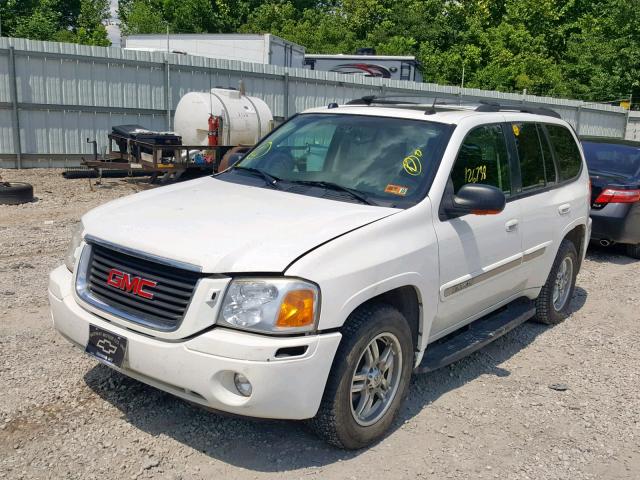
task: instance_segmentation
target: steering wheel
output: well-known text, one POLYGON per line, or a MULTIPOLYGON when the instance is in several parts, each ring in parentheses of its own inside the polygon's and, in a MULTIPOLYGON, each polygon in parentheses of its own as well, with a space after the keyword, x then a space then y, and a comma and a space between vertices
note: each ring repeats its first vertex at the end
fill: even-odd
POLYGON ((289 151, 285 150, 277 150, 264 158, 264 163, 267 171, 276 176, 280 176, 283 174, 289 173, 293 171, 295 166, 295 160, 289 151))

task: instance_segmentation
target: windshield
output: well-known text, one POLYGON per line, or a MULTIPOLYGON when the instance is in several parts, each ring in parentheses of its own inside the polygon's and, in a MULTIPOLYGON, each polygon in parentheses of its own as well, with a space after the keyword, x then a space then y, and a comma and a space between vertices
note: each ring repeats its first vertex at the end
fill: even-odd
POLYGON ((583 142, 583 147, 586 159, 589 169, 596 171, 613 173, 628 177, 635 177, 640 175, 640 147, 620 144, 592 142, 583 142))
POLYGON ((426 195, 451 132, 452 126, 427 121, 343 114, 302 114, 293 118, 260 142, 230 173, 260 173, 262 177, 272 180, 263 182, 272 186, 277 182, 278 188, 304 194, 329 197, 333 199, 369 203, 378 205, 406 207, 418 202, 426 195))

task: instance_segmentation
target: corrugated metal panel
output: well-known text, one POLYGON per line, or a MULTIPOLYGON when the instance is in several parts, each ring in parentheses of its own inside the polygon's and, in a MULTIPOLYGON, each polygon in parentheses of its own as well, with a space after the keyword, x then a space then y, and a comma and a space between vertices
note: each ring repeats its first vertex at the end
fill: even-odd
POLYGON ((633 111, 635 112, 629 112, 629 116, 625 139, 634 140, 640 141, 640 112, 633 111))
POLYGON ((0 110, 0 154, 9 154, 14 153, 14 141, 12 121, 12 110, 0 110))
MULTIPOLYGON (((275 117, 282 117, 310 108, 335 102, 342 103, 365 95, 404 94, 407 99, 418 94, 426 102, 437 100, 468 102, 487 100, 518 104, 531 104, 553 108, 583 134, 621 137, 625 132, 626 113, 618 107, 587 104, 579 101, 481 90, 431 84, 343 75, 331 72, 316 71, 201 57, 78 45, 0 37, 0 104, 0 153, 14 153, 8 54, 10 45, 15 48, 21 143, 22 153, 42 155, 70 155, 90 153, 91 146, 85 143, 86 138, 96 138, 104 149, 107 135, 113 125, 128 123, 139 123, 149 128, 163 130, 167 125, 166 109, 174 109, 182 96, 191 91, 204 91, 217 86, 237 88, 240 80, 244 82, 248 94, 262 98, 270 107, 275 117), (167 81, 169 85, 169 105, 165 105, 167 81)), ((631 116, 626 135, 640 137, 640 117, 631 116)))
POLYGON ((9 59, 8 54, 0 54, 0 102, 11 102, 10 92, 10 88, 9 65, 9 59))
POLYGON ((583 110, 580 117, 581 122, 580 135, 588 135, 612 137, 623 137, 626 121, 626 114, 618 114, 613 112, 609 112, 590 110, 583 110))

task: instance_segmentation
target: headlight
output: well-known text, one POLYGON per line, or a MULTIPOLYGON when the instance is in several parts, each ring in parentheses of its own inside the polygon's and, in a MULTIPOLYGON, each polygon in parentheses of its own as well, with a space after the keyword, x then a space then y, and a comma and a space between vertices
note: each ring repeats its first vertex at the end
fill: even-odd
POLYGON ((81 221, 75 228, 72 235, 71 241, 66 254, 65 259, 65 264, 69 271, 74 272, 78 251, 82 241, 82 235, 84 230, 84 226, 81 221))
POLYGON ((313 330, 316 326, 319 292, 318 287, 308 282, 298 279, 276 278, 246 278, 233 280, 227 290, 219 313, 218 324, 249 331, 283 334, 306 332, 313 330))

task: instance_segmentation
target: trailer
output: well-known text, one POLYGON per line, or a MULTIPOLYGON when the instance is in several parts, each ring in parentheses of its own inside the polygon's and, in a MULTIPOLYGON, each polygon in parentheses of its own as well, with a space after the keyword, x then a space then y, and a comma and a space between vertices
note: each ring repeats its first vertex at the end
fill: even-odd
POLYGON ((303 68, 305 55, 304 47, 271 34, 173 34, 169 35, 155 34, 143 34, 124 37, 122 43, 124 49, 160 52, 168 52, 208 57, 212 58, 273 65, 296 68, 303 68))
POLYGON ((313 70, 328 71, 344 74, 393 79, 419 82, 423 81, 422 75, 419 69, 419 63, 415 56, 388 56, 365 54, 346 55, 306 54, 305 59, 305 68, 313 70))
POLYGON ((230 155, 248 150, 272 129, 274 125, 272 113, 264 101, 255 97, 247 96, 241 83, 241 89, 225 88, 214 88, 206 92, 190 92, 182 97, 176 108, 174 119, 175 132, 152 131, 140 125, 116 125, 108 136, 108 145, 105 153, 99 156, 97 140, 86 140, 93 145, 93 158, 83 160, 82 165, 92 170, 117 170, 129 172, 145 172, 153 176, 163 175, 177 177, 188 171, 205 174, 218 171, 228 166, 230 155))

